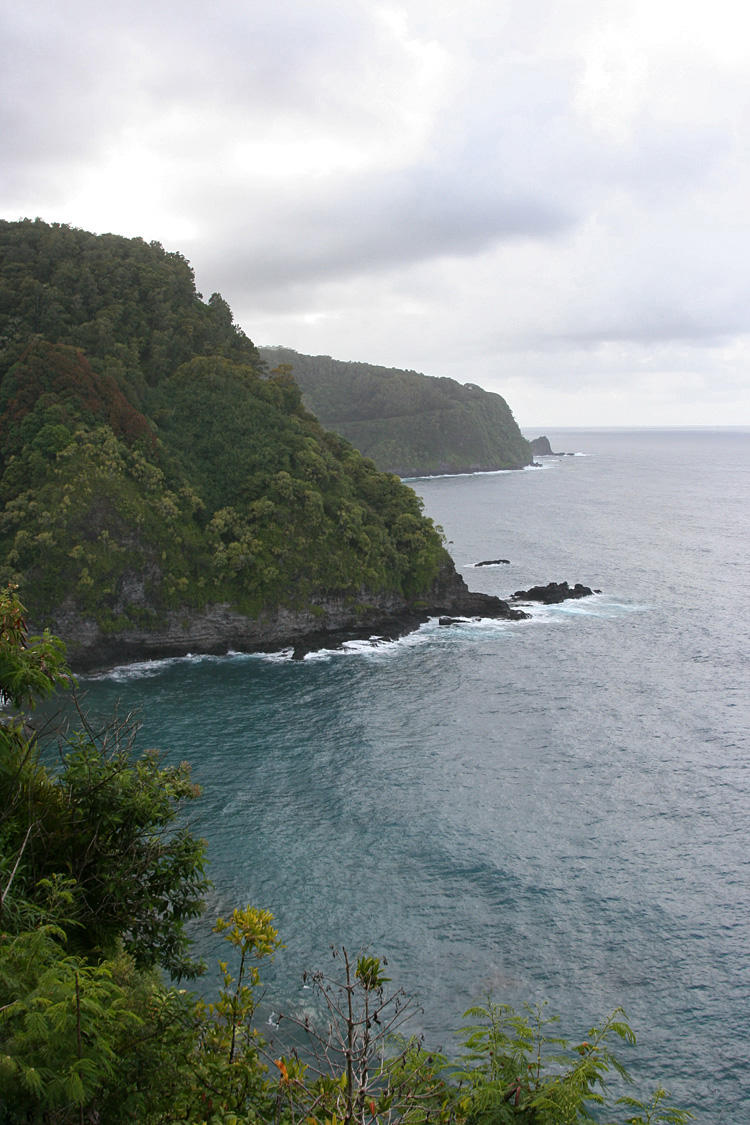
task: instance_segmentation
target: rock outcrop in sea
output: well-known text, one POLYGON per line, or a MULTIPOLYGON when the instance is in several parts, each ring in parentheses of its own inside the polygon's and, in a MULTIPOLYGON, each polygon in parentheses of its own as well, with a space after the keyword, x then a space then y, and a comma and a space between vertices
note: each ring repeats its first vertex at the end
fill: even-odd
POLYGON ((569 587, 568 581, 563 582, 551 582, 543 586, 539 585, 523 590, 516 591, 509 600, 514 601, 533 601, 545 604, 556 604, 566 600, 578 599, 602 592, 594 589, 577 582, 573 587, 569 587))
POLYGON ((573 456, 573 453, 553 451, 547 436, 541 436, 530 440, 529 444, 534 456, 551 456, 556 457, 573 456))

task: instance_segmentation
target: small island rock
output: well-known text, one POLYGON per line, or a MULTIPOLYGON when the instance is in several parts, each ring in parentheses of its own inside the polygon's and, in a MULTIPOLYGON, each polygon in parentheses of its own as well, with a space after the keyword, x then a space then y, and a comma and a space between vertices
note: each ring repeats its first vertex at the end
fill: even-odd
POLYGON ((530 440, 531 449, 534 456, 550 456, 554 455, 548 438, 545 436, 540 436, 530 440))
POLYGON ((544 435, 529 441, 533 456, 551 456, 555 457, 574 456, 574 454, 570 452, 553 451, 549 439, 544 435))

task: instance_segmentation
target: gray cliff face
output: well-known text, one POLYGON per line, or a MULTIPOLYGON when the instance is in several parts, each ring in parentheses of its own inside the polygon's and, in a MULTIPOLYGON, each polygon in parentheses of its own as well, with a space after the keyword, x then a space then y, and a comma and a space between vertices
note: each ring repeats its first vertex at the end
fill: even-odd
POLYGON ((134 661, 192 654, 221 654, 231 651, 270 651, 293 646, 298 653, 337 643, 348 638, 378 634, 392 638, 407 633, 432 616, 448 613, 521 619, 527 615, 492 596, 470 592, 451 564, 445 566, 426 597, 412 604, 396 594, 362 594, 359 600, 341 596, 321 597, 312 608, 296 609, 279 607, 262 612, 258 617, 248 617, 227 604, 214 604, 201 609, 187 608, 166 612, 153 626, 133 627, 114 634, 103 631, 94 620, 80 613, 71 600, 65 603, 49 622, 50 628, 66 642, 70 664, 77 671, 103 668, 134 661))

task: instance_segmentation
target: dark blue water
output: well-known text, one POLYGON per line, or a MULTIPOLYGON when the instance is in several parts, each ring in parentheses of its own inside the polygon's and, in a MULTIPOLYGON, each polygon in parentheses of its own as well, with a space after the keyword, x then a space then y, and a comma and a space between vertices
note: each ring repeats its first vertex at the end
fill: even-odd
POLYGON ((85 682, 92 708, 142 709, 143 742, 190 761, 205 791, 195 826, 209 841, 213 890, 210 915, 250 902, 273 910, 287 947, 265 978, 276 1007, 298 1002, 300 970, 326 966, 330 942, 387 954, 392 978, 420 999, 428 1041, 449 1048, 464 1008, 491 995, 499 1002, 547 1001, 573 1037, 622 1004, 638 1036, 639 1047, 623 1056, 644 1091, 662 1080, 677 1101, 709 1123, 750 1121, 750 784, 748 671, 750 432, 563 432, 549 434, 553 447, 586 455, 545 462, 542 470, 413 481, 428 513, 444 526, 455 559, 470 587, 504 595, 533 583, 566 579, 602 588, 597 598, 534 611, 533 621, 443 628, 434 623, 398 644, 318 654, 304 662, 243 656, 144 665, 85 682), (511 565, 474 569, 473 562, 500 556, 511 565))

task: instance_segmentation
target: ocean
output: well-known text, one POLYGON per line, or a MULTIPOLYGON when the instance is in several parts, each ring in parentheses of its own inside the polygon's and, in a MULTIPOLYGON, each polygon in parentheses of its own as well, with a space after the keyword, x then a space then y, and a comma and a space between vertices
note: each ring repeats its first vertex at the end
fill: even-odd
POLYGON ((206 922, 194 929, 198 946, 212 963, 220 952, 209 932, 212 918, 246 902, 271 909, 286 947, 265 973, 265 1012, 303 1006, 302 970, 328 968, 331 944, 387 956, 389 976, 422 1007, 411 1026, 451 1054, 465 1009, 490 997, 500 1003, 546 1002, 562 1033, 577 1038, 622 1005, 639 1041, 619 1053, 643 1094, 660 1083, 703 1123, 750 1121, 750 696, 748 692, 750 583, 750 430, 547 431, 554 449, 575 455, 543 460, 541 469, 411 480, 429 515, 442 526, 458 568, 470 588, 504 596, 538 582, 578 580, 602 591, 592 598, 532 609, 531 621, 439 625, 435 620, 398 642, 358 642, 292 662, 289 653, 171 660, 132 665, 80 680, 94 713, 139 711, 142 747, 159 746, 174 760, 189 759, 204 793, 194 812, 194 829, 208 840, 212 889, 206 922), (500 557, 510 561, 478 568, 475 563, 500 557))

